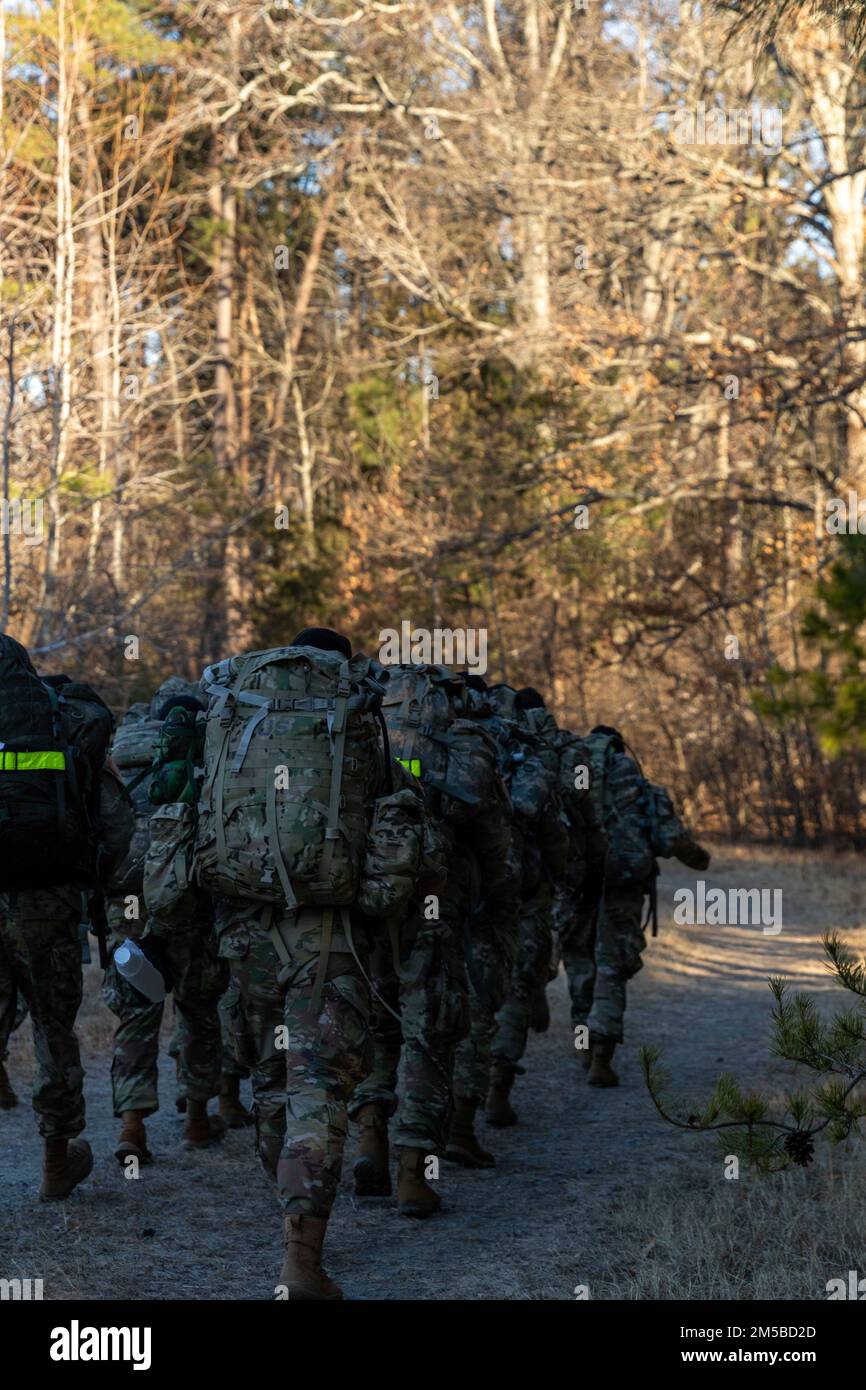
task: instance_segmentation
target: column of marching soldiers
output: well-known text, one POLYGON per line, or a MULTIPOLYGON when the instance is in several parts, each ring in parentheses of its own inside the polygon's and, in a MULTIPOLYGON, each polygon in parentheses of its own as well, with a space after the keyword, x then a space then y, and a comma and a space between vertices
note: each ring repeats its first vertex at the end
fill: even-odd
POLYGON ((0 760, 0 1108, 17 1102, 3 1064, 11 1033, 29 1008, 36 1047, 33 1103, 44 1144, 41 1200, 65 1199, 92 1169, 75 1021, 82 995, 82 923, 108 928, 103 997, 118 1020, 110 1069, 120 1165, 152 1163, 145 1120, 157 1110, 157 1061, 164 1002, 142 994, 113 959, 121 944, 134 942, 174 995, 178 1110, 185 1112, 184 1146, 195 1150, 219 1143, 226 1127, 254 1126, 256 1152, 282 1210, 285 1252, 276 1297, 332 1300, 343 1295, 322 1268, 322 1246, 340 1180, 349 1119, 358 1127, 355 1192, 372 1198, 392 1195, 389 1138, 396 1150, 397 1211, 423 1219, 439 1211, 438 1164, 441 1158, 473 1170, 496 1165, 475 1129, 480 1109, 491 1127, 515 1124, 512 1093, 531 1031, 549 1027, 546 987, 563 960, 569 984, 575 1053, 592 1087, 614 1087, 613 1052, 622 1040, 627 981, 641 966, 660 855, 703 869, 710 857, 687 833, 664 789, 650 784, 618 730, 601 724, 584 738, 557 725, 539 693, 433 665, 382 666, 329 628, 307 628, 286 647, 236 656, 208 667, 196 685, 172 675, 147 703, 133 705, 118 725, 94 689, 64 675, 39 677, 24 647, 0 634, 0 701, 5 715, 0 760), (241 1102, 240 1084, 251 1079, 252 1113, 241 1102))

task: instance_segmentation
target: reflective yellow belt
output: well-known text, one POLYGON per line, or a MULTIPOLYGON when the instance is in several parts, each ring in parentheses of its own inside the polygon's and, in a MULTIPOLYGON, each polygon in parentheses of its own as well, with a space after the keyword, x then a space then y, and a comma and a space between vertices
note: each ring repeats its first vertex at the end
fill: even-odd
POLYGON ((66 762, 64 753, 57 751, 21 752, 6 751, 0 751, 0 770, 7 771, 65 770, 66 762))
POLYGON ((416 758, 410 759, 403 759, 401 758, 396 760, 402 765, 409 770, 412 775, 420 778, 421 774, 421 760, 416 758))

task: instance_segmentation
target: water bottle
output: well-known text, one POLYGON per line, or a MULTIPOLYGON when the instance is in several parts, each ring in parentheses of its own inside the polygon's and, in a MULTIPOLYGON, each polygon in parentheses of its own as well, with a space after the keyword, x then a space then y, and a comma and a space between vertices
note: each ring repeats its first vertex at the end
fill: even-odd
POLYGON ((136 941, 129 939, 116 948, 114 961, 121 976, 126 980, 140 993, 152 1003, 162 1002, 166 996, 166 982, 159 970, 147 957, 136 941))

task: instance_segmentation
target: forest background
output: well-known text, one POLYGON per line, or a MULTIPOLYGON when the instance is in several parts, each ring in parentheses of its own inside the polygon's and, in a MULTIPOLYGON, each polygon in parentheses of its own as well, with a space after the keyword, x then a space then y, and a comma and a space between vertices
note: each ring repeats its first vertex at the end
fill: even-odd
POLYGON ((490 678, 538 685, 564 724, 615 723, 705 833, 862 843, 866 829, 866 683, 859 634, 866 607, 866 564, 856 526, 866 486, 866 333, 864 329, 865 68, 855 6, 786 4, 778 27, 685 0, 283 0, 193 4, 126 0, 1 0, 0 15, 0 426, 3 519, 0 624, 30 646, 40 667, 87 676, 120 711, 174 670, 191 675, 228 652, 285 642, 305 622, 329 623, 374 653, 383 627, 487 629, 490 678))

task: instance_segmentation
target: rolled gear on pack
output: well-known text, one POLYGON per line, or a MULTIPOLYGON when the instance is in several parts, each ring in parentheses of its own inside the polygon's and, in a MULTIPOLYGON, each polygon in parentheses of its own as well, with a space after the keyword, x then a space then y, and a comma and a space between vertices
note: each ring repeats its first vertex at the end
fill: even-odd
POLYGON ((0 745, 0 892, 70 883, 94 884, 100 873, 100 845, 97 831, 101 773, 114 724, 109 708, 89 686, 59 678, 47 682, 39 678, 24 647, 4 634, 0 636, 0 703, 4 715, 0 745))

